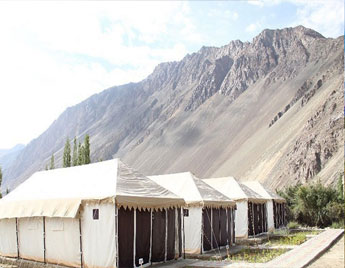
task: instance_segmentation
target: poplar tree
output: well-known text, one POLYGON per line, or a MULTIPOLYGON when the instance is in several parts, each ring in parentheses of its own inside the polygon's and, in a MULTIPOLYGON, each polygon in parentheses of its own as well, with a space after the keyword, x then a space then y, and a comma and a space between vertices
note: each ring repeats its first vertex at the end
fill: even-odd
POLYGON ((78 153, 77 140, 75 136, 73 143, 73 149, 72 160, 72 164, 73 166, 77 166, 78 164, 78 153))
POLYGON ((55 169, 55 165, 54 161, 55 163, 54 158, 54 154, 52 154, 50 162, 50 167, 51 171, 53 169, 55 169))
POLYGON ((89 164, 91 162, 90 157, 90 145, 89 136, 88 133, 85 137, 84 142, 84 164, 89 164))
POLYGON ((83 165, 84 163, 84 147, 79 141, 78 148, 78 165, 83 165))
POLYGON ((71 148, 69 138, 67 137, 64 149, 63 156, 63 165, 64 169, 66 167, 70 167, 71 165, 71 148))

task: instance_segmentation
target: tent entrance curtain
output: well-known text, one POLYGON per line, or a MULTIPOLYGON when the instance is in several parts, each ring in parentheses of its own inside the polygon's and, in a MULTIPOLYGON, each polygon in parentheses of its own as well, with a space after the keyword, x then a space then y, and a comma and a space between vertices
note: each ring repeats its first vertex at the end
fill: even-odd
POLYGON ((262 208, 263 222, 263 229, 264 227, 263 231, 266 232, 268 231, 268 225, 267 216, 268 218, 267 211, 267 205, 265 204, 264 203, 262 208))
POLYGON ((227 226, 227 213, 226 209, 221 208, 220 211, 220 246, 226 246, 227 244, 228 239, 227 226))
POLYGON ((173 260, 175 257, 175 209, 169 209, 167 210, 168 216, 168 226, 167 245, 167 260, 173 260))
POLYGON ((213 208, 212 211, 213 215, 212 216, 212 235, 213 239, 212 244, 213 242, 213 248, 219 248, 220 244, 220 209, 217 209, 213 208))
POLYGON ((232 213, 232 209, 228 209, 227 212, 227 221, 228 219, 227 224, 228 224, 227 227, 227 244, 230 245, 232 244, 232 234, 233 236, 232 230, 233 226, 232 222, 233 220, 232 213))
POLYGON ((166 226, 166 211, 164 210, 162 211, 153 211, 152 215, 153 215, 152 223, 153 227, 152 238, 152 254, 151 261, 154 262, 161 262, 165 260, 165 248, 166 226))
POLYGON ((151 219, 151 212, 146 210, 141 210, 143 211, 136 210, 136 251, 135 262, 136 266, 140 266, 139 263, 139 259, 142 258, 144 262, 142 263, 144 264, 149 263, 150 249, 150 241, 151 219))
POLYGON ((180 209, 176 210, 178 211, 178 236, 179 242, 178 240, 179 250, 179 257, 182 257, 182 233, 181 228, 182 230, 181 225, 182 227, 181 218, 181 211, 180 209))
POLYGON ((206 251, 211 250, 211 209, 209 208, 203 208, 202 212, 203 226, 203 250, 206 251))
POLYGON ((118 242, 119 250, 118 248, 119 254, 119 267, 133 267, 133 254, 134 232, 134 210, 125 210, 122 206, 118 211, 118 242))
POLYGON ((281 203, 276 203, 278 202, 273 201, 273 208, 274 220, 274 224, 275 228, 279 228, 286 225, 285 216, 285 204, 281 203))
POLYGON ((248 218, 248 236, 252 236, 254 233, 254 217, 253 206, 252 202, 248 202, 248 216, 247 214, 248 218))
POLYGON ((266 205, 264 204, 257 204, 250 202, 248 202, 248 235, 251 236, 259 234, 267 231, 267 220, 266 205))
POLYGON ((236 244, 235 243, 235 235, 236 237, 235 228, 235 217, 236 213, 234 209, 231 209, 231 213, 232 211, 231 215, 232 225, 233 223, 232 234, 231 232, 232 236, 232 243, 236 244))

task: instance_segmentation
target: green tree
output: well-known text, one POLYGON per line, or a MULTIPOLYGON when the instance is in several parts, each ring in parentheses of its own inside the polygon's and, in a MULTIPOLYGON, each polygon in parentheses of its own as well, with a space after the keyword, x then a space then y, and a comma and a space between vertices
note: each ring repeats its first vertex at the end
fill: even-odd
POLYGON ((2 181, 2 169, 0 165, 0 198, 2 198, 2 193, 1 189, 2 181))
POLYGON ((87 133, 84 140, 84 152, 83 150, 84 156, 84 164, 89 164, 91 162, 90 157, 90 141, 89 136, 87 133))
POLYGON ((73 149, 72 160, 72 164, 73 166, 77 166, 78 164, 78 150, 77 139, 75 136, 73 143, 73 149))
POLYGON ((51 171, 53 169, 55 169, 55 165, 54 154, 52 154, 50 162, 50 167, 51 171))
POLYGON ((83 165, 84 163, 84 147, 79 141, 78 146, 78 165, 83 165))
POLYGON ((70 167, 71 165, 71 150, 70 141, 68 137, 67 137, 64 149, 63 156, 63 165, 64 169, 66 167, 70 167))
POLYGON ((279 193, 287 200, 288 212, 288 220, 296 221, 301 224, 311 226, 315 226, 324 227, 329 226, 333 223, 335 223, 344 218, 344 201, 339 199, 339 190, 329 186, 323 186, 319 180, 317 183, 302 185, 289 186, 285 191, 279 193))
POLYGON ((345 202, 344 201, 344 193, 343 178, 343 174, 341 174, 338 179, 337 185, 338 197, 339 201, 345 202))

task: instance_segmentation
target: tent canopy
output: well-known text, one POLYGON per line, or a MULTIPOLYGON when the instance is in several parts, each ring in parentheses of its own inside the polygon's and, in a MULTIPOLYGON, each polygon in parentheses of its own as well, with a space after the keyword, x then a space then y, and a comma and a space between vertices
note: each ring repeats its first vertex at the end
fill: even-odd
POLYGON ((158 209, 183 206, 185 203, 183 199, 178 197, 173 193, 157 184, 153 181, 132 169, 118 159, 111 160, 87 165, 36 172, 27 180, 20 185, 13 191, 4 197, 0 202, 0 218, 31 217, 39 216, 54 217, 66 217, 73 218, 77 217, 80 206, 83 202, 114 202, 119 206, 131 208, 145 209, 147 208, 158 209))
POLYGON ((204 182, 217 190, 227 197, 232 199, 236 201, 246 200, 251 202, 260 203, 266 202, 266 199, 262 196, 258 194, 245 185, 244 185, 240 183, 233 177, 220 177, 222 178, 217 178, 203 179, 204 182))
POLYGON ((149 178, 165 188, 169 189, 173 193, 183 198, 188 206, 194 206, 219 207, 231 207, 235 206, 235 202, 216 190, 205 183, 200 179, 190 172, 184 172, 182 173, 169 174, 165 175, 149 176, 149 178))
POLYGON ((256 181, 245 181, 247 182, 243 182, 243 184, 250 188, 250 189, 254 191, 265 198, 269 200, 273 200, 280 203, 286 202, 285 199, 280 196, 272 191, 263 186, 260 182, 256 181))

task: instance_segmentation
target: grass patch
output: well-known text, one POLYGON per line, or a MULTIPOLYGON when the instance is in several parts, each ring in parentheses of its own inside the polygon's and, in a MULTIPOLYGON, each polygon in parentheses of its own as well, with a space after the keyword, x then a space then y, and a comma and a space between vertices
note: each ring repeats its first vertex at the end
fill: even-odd
POLYGON ((288 249, 250 249, 246 248, 248 249, 243 249, 240 251, 234 254, 230 255, 230 259, 229 257, 228 260, 235 261, 247 262, 252 263, 263 263, 267 262, 288 251, 288 249))
POLYGON ((275 237, 271 238, 269 242, 266 244, 271 245, 299 245, 303 243, 307 240, 306 236, 307 234, 303 232, 299 233, 296 233, 296 234, 283 237, 275 237))
POLYGON ((303 243, 307 240, 307 235, 317 235, 321 232, 317 230, 313 231, 301 231, 282 237, 274 237, 270 238, 269 242, 267 242, 267 245, 299 245, 303 243))

